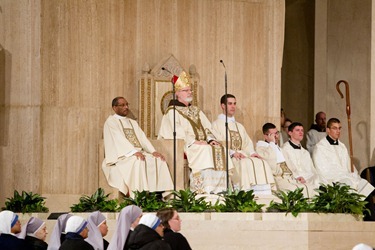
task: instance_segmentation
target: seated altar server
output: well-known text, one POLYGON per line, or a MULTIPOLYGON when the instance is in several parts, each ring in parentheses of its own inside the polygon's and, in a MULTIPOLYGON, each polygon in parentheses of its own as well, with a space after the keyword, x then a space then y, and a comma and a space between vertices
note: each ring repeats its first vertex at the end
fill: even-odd
POLYGON ((235 188, 243 190, 248 190, 253 189, 255 194, 271 194, 271 188, 276 189, 275 181, 271 170, 267 162, 261 159, 259 155, 255 152, 252 140, 249 137, 243 125, 236 121, 234 116, 236 111, 236 100, 235 96, 231 94, 228 94, 221 97, 221 107, 224 113, 219 115, 217 120, 212 123, 213 131, 217 139, 221 141, 226 141, 226 125, 225 127, 226 118, 225 114, 227 109, 228 134, 229 153, 234 166, 234 172, 232 178, 235 188))
POLYGON ((279 132, 274 124, 270 123, 264 124, 262 129, 264 137, 264 141, 258 141, 257 143, 256 150, 262 158, 266 160, 270 166, 272 170, 278 189, 285 191, 289 190, 293 191, 297 188, 303 188, 303 192, 305 197, 310 198, 316 194, 315 186, 311 185, 302 177, 295 177, 286 162, 285 157, 282 150, 278 145, 279 137, 279 132))
POLYGON ((294 122, 288 126, 288 134, 290 139, 286 142, 284 144, 282 148, 285 158, 287 165, 293 173, 293 174, 298 180, 301 176, 305 182, 317 187, 315 188, 319 187, 320 179, 318 174, 314 166, 310 155, 308 151, 301 146, 301 142, 304 136, 304 129, 302 124, 298 122, 294 122))
POLYGON ((336 182, 344 183, 350 186, 361 194, 367 197, 375 188, 366 180, 361 178, 356 168, 354 167, 354 172, 351 172, 351 161, 346 146, 339 140, 341 133, 341 124, 338 118, 332 118, 328 121, 326 130, 327 136, 316 144, 313 153, 313 161, 319 175, 329 183, 336 182))

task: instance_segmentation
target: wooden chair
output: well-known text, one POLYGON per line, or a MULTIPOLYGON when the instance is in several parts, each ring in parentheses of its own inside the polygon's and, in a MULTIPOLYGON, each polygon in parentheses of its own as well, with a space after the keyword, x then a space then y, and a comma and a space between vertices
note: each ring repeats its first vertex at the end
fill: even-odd
POLYGON ((109 185, 107 180, 102 169, 102 164, 105 157, 104 142, 105 141, 101 140, 100 141, 98 145, 98 187, 102 187, 106 194, 110 194, 109 197, 111 199, 117 199, 120 201, 123 199, 124 195, 117 189, 109 185))
MULTIPOLYGON (((176 152, 178 157, 176 157, 176 190, 186 189, 188 187, 189 179, 189 169, 187 161, 184 158, 184 140, 177 140, 176 148, 176 152)), ((122 200, 124 196, 119 190, 109 185, 102 169, 102 164, 105 156, 104 145, 104 141, 100 140, 98 148, 98 186, 104 189, 106 194, 110 194, 108 198, 122 200)), ((173 155, 173 140, 160 140, 152 139, 151 142, 154 146, 157 151, 162 153, 165 157, 171 174, 172 180, 174 176, 173 155)))
MULTIPOLYGON (((192 104, 198 106, 202 103, 203 99, 200 94, 199 85, 200 78, 194 65, 190 65, 189 72, 185 70, 174 56, 171 54, 160 60, 151 70, 147 62, 142 70, 142 74, 138 81, 139 91, 138 100, 138 123, 145 133, 147 137, 152 139, 151 141, 156 149, 162 153, 167 157, 167 161, 173 178, 173 140, 164 140, 158 141, 153 139, 157 138, 162 118, 168 106, 169 102, 173 97, 171 79, 173 75, 178 75, 183 71, 189 73, 192 82, 193 98, 192 104)), ((185 154, 183 153, 184 145, 183 140, 177 140, 176 175, 176 189, 179 190, 189 188, 189 174, 190 172, 185 154)))

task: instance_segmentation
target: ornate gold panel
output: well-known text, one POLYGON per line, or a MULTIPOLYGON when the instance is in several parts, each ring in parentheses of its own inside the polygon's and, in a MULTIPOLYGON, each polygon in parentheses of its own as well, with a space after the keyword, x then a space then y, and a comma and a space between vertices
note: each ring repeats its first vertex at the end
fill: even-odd
MULTIPOLYGON (((165 110, 173 96, 171 79, 173 75, 179 75, 184 69, 179 63, 173 55, 170 55, 164 59, 151 70, 147 64, 145 66, 142 74, 138 82, 139 88, 139 113, 138 118, 139 124, 149 138, 153 139, 157 138, 157 134, 160 128, 161 120, 165 110), (167 69, 165 71, 161 68, 167 69)), ((193 105, 198 105, 198 92, 199 76, 195 70, 195 65, 190 66, 189 74, 193 82, 192 89, 194 92, 194 96, 193 105)))

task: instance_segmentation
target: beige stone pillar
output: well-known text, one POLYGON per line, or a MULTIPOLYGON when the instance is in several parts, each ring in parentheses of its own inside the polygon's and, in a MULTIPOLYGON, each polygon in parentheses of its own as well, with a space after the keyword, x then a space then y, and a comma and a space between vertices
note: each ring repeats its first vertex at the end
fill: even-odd
MULTIPOLYGON (((373 24, 374 16, 374 0, 368 0, 316 0, 315 58, 315 93, 314 104, 315 112, 322 110, 327 112, 327 118, 335 117, 341 120, 343 129, 341 139, 347 146, 349 151, 348 127, 346 109, 346 99, 341 99, 336 89, 336 83, 340 80, 346 80, 350 85, 351 115, 351 121, 353 141, 354 162, 359 170, 375 163, 372 159, 375 145, 374 109, 375 105, 374 96, 374 58, 374 28, 373 24)), ((340 89, 345 94, 345 89, 343 84, 340 89)))
POLYGON ((0 3, 0 132, 0 201, 2 206, 5 198, 13 194, 14 189, 19 191, 40 192, 42 157, 41 132, 40 124, 41 116, 40 45, 40 1, 1 1, 0 3))

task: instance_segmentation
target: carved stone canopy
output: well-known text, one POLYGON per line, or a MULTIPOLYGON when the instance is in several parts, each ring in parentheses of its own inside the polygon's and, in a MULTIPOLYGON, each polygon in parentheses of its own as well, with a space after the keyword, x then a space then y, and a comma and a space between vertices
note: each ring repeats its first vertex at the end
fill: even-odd
MULTIPOLYGON (((150 65, 146 62, 142 69, 142 75, 138 81, 139 91, 139 109, 138 121, 141 127, 148 137, 152 138, 156 138, 159 130, 162 117, 171 99, 173 99, 173 86, 171 83, 171 78, 175 75, 179 76, 182 71, 187 72, 181 65, 177 59, 171 54, 159 61, 150 71, 150 65)), ((192 82, 193 97, 194 97, 192 104, 194 105, 198 105, 198 92, 199 75, 196 71, 195 65, 191 65, 189 68, 189 72, 192 82)))

